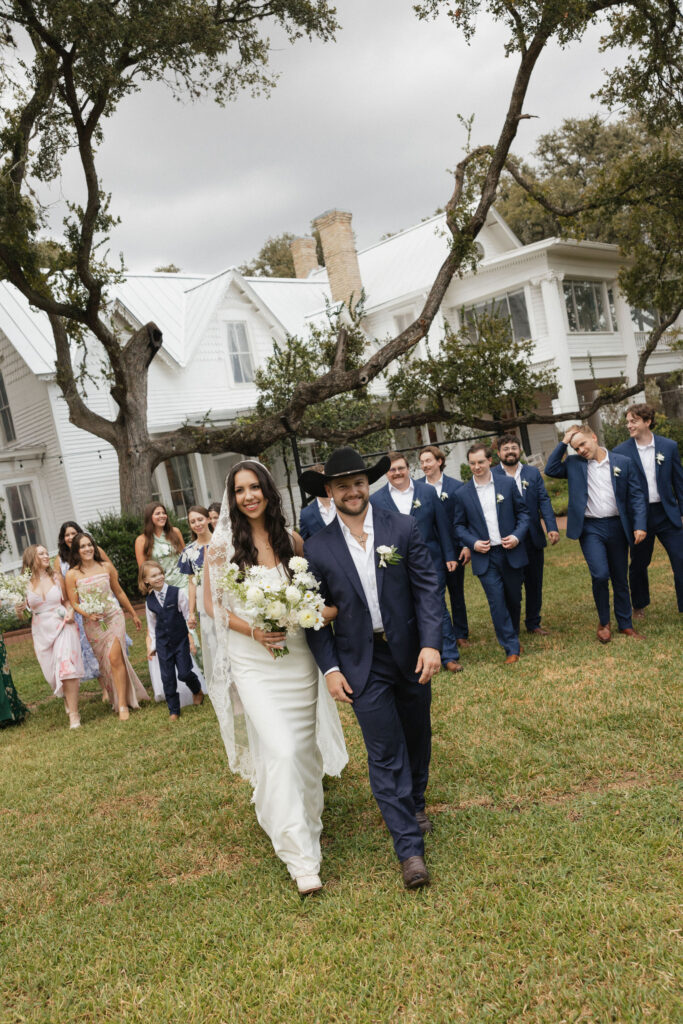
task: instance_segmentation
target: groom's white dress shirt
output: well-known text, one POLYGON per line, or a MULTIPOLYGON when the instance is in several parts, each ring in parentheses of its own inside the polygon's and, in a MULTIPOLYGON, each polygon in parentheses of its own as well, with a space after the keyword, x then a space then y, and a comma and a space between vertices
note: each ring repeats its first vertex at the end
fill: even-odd
POLYGON ((649 503, 656 503, 662 501, 658 489, 656 476, 655 457, 655 439, 653 435, 651 441, 645 445, 641 445, 636 440, 636 448, 646 477, 648 488, 648 499, 649 503))
POLYGON ((496 505, 496 500, 495 481, 491 475, 488 482, 484 484, 479 484, 475 478, 474 481, 475 491, 480 502, 488 531, 491 546, 499 546, 502 542, 499 526, 496 505))
POLYGON ((410 514, 414 498, 414 486, 411 479, 410 487, 402 491, 395 487, 389 482, 389 492, 391 497, 399 512, 406 514, 410 514))
POLYGON ((588 460, 587 465, 587 504, 585 514, 586 518, 600 518, 613 517, 619 515, 611 478, 611 468, 608 453, 601 463, 594 459, 588 460))

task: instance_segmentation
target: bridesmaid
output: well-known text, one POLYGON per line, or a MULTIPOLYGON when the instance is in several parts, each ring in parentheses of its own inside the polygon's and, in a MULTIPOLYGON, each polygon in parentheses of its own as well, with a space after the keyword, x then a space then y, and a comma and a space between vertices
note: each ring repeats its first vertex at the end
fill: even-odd
POLYGON ((210 525, 209 510, 201 506, 192 506, 188 511, 188 523, 194 539, 183 551, 178 562, 178 567, 182 573, 189 576, 189 612, 188 625, 192 630, 196 629, 198 611, 201 633, 202 667, 206 680, 210 679, 215 655, 216 641, 213 619, 205 613, 203 586, 203 568, 206 552, 211 539, 212 529, 210 525))
POLYGON ((208 507, 208 513, 210 524, 212 531, 216 528, 220 516, 221 506, 221 502, 212 502, 208 507))
POLYGON ((148 700, 148 695, 128 659, 125 641, 125 620, 122 608, 130 615, 137 630, 141 629, 141 622, 120 585, 117 572, 112 563, 103 560, 93 539, 88 533, 78 533, 72 541, 72 567, 66 574, 67 592, 74 610, 83 616, 85 631, 99 664, 100 670, 114 710, 122 721, 129 719, 129 708, 139 708, 138 700, 148 700), (104 614, 87 613, 81 605, 80 600, 84 594, 95 591, 110 602, 104 614))
POLYGON ((81 723, 78 706, 79 686, 84 674, 78 631, 74 621, 74 609, 67 599, 63 578, 55 574, 47 549, 42 545, 31 545, 23 553, 22 568, 31 572, 25 605, 32 613, 32 635, 35 652, 42 671, 55 696, 63 696, 71 730, 79 728, 81 723))
POLYGON ((6 649, 2 633, 0 633, 0 728, 23 722, 28 710, 19 697, 13 683, 8 663, 6 649))
MULTIPOLYGON (((64 579, 70 567, 71 547, 74 538, 77 534, 82 532, 81 527, 74 521, 66 521, 61 525, 58 537, 58 554, 54 557, 53 565, 55 573, 60 572, 64 579)), ((99 665, 84 630, 82 616, 76 613, 75 621, 78 626, 84 670, 84 679, 98 679, 100 675, 99 665)), ((102 699, 107 703, 108 697, 104 682, 100 680, 102 688, 102 699)), ((100 555, 104 561, 110 561, 105 552, 98 547, 100 555)))

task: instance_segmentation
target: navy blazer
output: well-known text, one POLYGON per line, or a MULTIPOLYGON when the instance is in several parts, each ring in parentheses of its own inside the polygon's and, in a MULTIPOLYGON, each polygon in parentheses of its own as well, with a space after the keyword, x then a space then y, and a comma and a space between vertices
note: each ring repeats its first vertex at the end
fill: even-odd
MULTIPOLYGON (((610 451, 611 479, 618 511, 628 543, 633 546, 635 530, 647 531, 647 501, 633 461, 625 456, 610 451)), ((587 479, 587 460, 579 455, 569 455, 562 460, 568 446, 560 442, 551 454, 545 468, 546 475, 557 478, 568 478, 569 498, 567 536, 572 539, 578 539, 583 531, 588 496, 587 479)))
MULTIPOLYGON (((431 554, 435 564, 445 573, 445 563, 456 559, 453 534, 446 511, 435 490, 432 486, 419 480, 413 480, 414 490, 413 506, 410 511, 410 516, 415 518, 421 534, 431 554), (419 502, 418 507, 415 507, 415 502, 419 502)), ((396 513, 398 510, 389 490, 389 484, 386 485, 371 495, 370 500, 375 508, 381 508, 396 513)))
MULTIPOLYGON (((672 440, 654 433, 655 447, 655 473, 663 510, 675 526, 681 526, 681 518, 683 514, 683 471, 678 445, 672 440)), ((632 459, 647 501, 649 497, 647 481, 635 440, 631 438, 615 447, 613 451, 632 459)))
MULTIPOLYGON (((422 646, 441 650, 443 612, 437 578, 429 552, 412 517, 373 507, 374 546, 395 546, 401 560, 379 568, 379 556, 374 552, 378 595, 383 625, 393 658, 408 681, 417 681, 418 677, 414 670, 422 646)), ((306 629, 306 639, 320 669, 323 673, 338 665, 356 696, 364 689, 370 672, 373 655, 373 626, 362 585, 337 519, 306 541, 304 551, 311 570, 321 584, 321 592, 327 603, 339 608, 333 631, 329 626, 318 631, 306 629)))
POLYGON ((304 540, 313 535, 317 532, 325 527, 325 523, 320 512, 317 499, 315 497, 310 503, 301 509, 299 523, 299 533, 304 540))
MULTIPOLYGON (((522 464, 521 473, 523 496, 529 515, 529 523, 528 538, 536 549, 541 549, 547 546, 546 534, 541 525, 541 517, 548 532, 559 531, 550 498, 545 487, 542 476, 537 468, 526 464, 522 464)), ((495 478, 508 475, 501 464, 492 467, 492 472, 495 478)))
MULTIPOLYGON (((493 478, 497 498, 502 495, 502 500, 496 500, 496 509, 501 537, 515 535, 520 543, 514 548, 504 549, 507 561, 512 568, 521 568, 528 564, 528 559, 523 542, 528 530, 529 514, 515 483, 511 478, 502 479, 498 477, 493 478)), ((470 548, 472 569, 475 575, 482 575, 487 571, 489 563, 489 555, 475 550, 474 546, 477 540, 490 540, 488 529, 476 488, 473 480, 469 480, 454 497, 456 504, 456 535, 461 544, 470 548)))
MULTIPOLYGON (((463 481, 451 477, 443 473, 441 478, 442 482, 442 489, 440 499, 443 505, 453 529, 455 525, 455 506, 452 500, 452 496, 464 485, 463 481)), ((424 476, 419 482, 431 485, 424 476)))

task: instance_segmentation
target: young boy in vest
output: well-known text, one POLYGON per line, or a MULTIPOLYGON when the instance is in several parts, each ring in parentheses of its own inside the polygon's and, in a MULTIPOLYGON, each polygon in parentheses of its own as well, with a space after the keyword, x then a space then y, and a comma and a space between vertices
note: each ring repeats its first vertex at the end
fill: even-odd
POLYGON ((171 721, 178 721, 180 714, 180 701, 177 688, 177 678, 185 682, 193 695, 193 704, 200 705, 204 699, 199 678, 194 671, 191 654, 191 638, 188 631, 189 603, 186 593, 175 586, 166 585, 164 569, 157 561, 149 560, 142 563, 139 573, 139 586, 141 593, 146 594, 147 638, 147 656, 150 660, 157 654, 165 697, 171 721))

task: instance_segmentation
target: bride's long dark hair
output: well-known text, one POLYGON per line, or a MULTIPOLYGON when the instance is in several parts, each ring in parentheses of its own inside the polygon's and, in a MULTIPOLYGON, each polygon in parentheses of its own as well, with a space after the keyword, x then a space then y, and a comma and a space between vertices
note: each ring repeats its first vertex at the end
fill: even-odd
POLYGON ((237 464, 231 469, 226 482, 229 509, 233 536, 234 553, 231 561, 245 569, 258 564, 258 554, 254 544, 249 520, 237 507, 234 490, 235 475, 242 470, 249 470, 255 474, 267 503, 265 513, 265 524, 272 549, 276 557, 287 570, 289 560, 294 554, 291 538, 287 532, 280 494, 268 472, 258 462, 244 461, 237 464))

